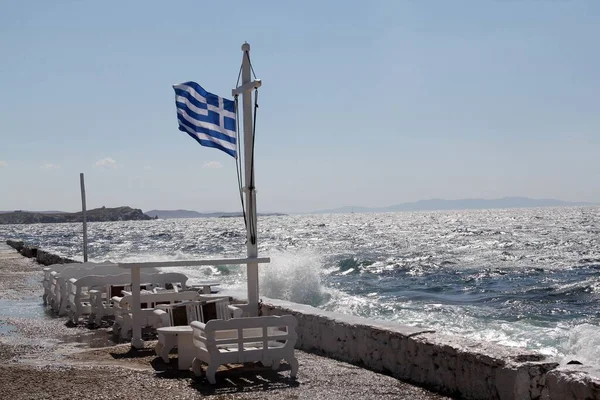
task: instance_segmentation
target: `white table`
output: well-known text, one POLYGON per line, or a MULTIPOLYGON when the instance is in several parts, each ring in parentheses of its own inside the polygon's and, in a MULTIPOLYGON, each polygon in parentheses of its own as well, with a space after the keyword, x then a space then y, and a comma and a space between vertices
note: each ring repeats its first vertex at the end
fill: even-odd
POLYGON ((197 283, 193 282, 195 283, 187 284, 188 288, 201 291, 202 294, 211 294, 212 292, 212 287, 219 286, 220 286, 220 282, 205 282, 197 283))
POLYGON ((188 325, 183 326, 165 327, 157 328, 158 338, 158 342, 155 348, 156 354, 162 358, 164 362, 169 362, 168 356, 171 349, 177 346, 178 356, 178 370, 187 370, 191 367, 195 352, 195 348, 193 342, 193 329, 188 325))

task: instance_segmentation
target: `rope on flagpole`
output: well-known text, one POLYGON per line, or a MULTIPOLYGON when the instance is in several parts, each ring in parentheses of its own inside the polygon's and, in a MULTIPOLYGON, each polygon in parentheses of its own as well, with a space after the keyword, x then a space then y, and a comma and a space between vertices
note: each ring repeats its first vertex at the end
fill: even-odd
POLYGON ((255 73, 250 59, 249 52, 245 52, 245 54, 248 60, 249 66, 250 64, 251 71, 254 77, 254 79, 258 79, 257 78, 255 73))
MULTIPOLYGON (((255 142, 256 122, 257 118, 258 102, 258 90, 256 87, 255 92, 253 119, 252 143, 251 158, 251 168, 250 185, 249 189, 251 193, 255 190, 254 183, 254 164, 255 142)), ((256 231, 257 227, 254 220, 250 218, 251 224, 250 229, 251 237, 250 239, 252 244, 256 244, 256 239, 257 233, 256 231)))
MULTIPOLYGON (((242 176, 240 159, 242 156, 240 141, 239 128, 238 105, 238 96, 236 95, 234 99, 236 122, 236 129, 237 139, 236 144, 237 148, 236 165, 236 170, 238 182, 238 188, 240 196, 241 205, 244 222, 246 229, 247 227, 247 218, 244 203, 242 183, 241 174, 242 176)), ((239 82, 239 75, 238 77, 238 84, 239 82)), ((240 75, 241 73, 241 67, 240 69, 240 75)))
MULTIPOLYGON (((237 144, 236 170, 238 181, 238 185, 245 226, 250 232, 250 239, 252 244, 255 244, 257 235, 255 221, 247 216, 244 202, 241 163, 242 156, 239 124, 238 107, 238 95, 234 96, 235 106, 236 126, 237 144), (248 222, 250 219, 250 227, 248 222)), ((258 88, 255 88, 255 93, 253 118, 252 141, 253 144, 251 152, 251 169, 248 189, 251 195, 253 195, 254 185, 254 160, 255 138, 258 103, 258 88)), ((250 58, 249 53, 245 51, 245 56, 247 57, 254 79, 257 79, 250 58)), ((242 66, 240 66, 236 86, 238 88, 242 72, 242 66)))
MULTIPOLYGON (((255 189, 254 182, 254 163, 255 141, 256 126, 258 103, 258 88, 255 88, 255 94, 253 116, 252 140, 252 144, 250 166, 251 166, 250 171, 249 187, 248 189, 251 195, 255 195, 254 190, 255 189)), ((249 218, 250 224, 249 230, 250 232, 250 240, 252 244, 256 244, 257 230, 256 222, 251 218, 249 218)), ((244 53, 247 58, 254 79, 257 79, 248 51, 244 53)))

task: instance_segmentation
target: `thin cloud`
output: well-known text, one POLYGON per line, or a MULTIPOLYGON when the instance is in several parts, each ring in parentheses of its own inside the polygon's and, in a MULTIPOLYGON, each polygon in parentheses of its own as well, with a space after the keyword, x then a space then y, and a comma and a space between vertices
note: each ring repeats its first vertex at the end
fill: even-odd
POLYGON ((222 168, 222 164, 220 162, 216 161, 210 161, 204 163, 203 168, 208 168, 213 169, 222 168))
POLYGON ((55 164, 51 163, 47 163, 40 166, 40 168, 44 170, 50 170, 59 169, 60 167, 60 165, 55 164))
POLYGON ((143 167, 143 169, 148 171, 151 170, 152 170, 152 166, 148 165, 147 165, 143 167))
POLYGON ((113 168, 113 169, 117 167, 117 162, 113 159, 109 157, 107 157, 97 161, 95 164, 96 167, 107 168, 113 168))
POLYGON ((0 168, 6 167, 8 165, 7 162, 3 161, 0 160, 0 168))

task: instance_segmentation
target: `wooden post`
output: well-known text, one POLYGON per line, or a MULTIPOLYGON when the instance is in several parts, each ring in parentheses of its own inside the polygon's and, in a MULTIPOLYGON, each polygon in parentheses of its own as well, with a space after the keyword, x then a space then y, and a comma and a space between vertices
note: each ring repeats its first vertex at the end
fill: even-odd
POLYGON ((81 199, 82 197, 82 208, 83 230, 83 256, 84 262, 88 262, 88 254, 87 231, 87 226, 86 203, 85 187, 84 178, 84 173, 80 173, 81 199))

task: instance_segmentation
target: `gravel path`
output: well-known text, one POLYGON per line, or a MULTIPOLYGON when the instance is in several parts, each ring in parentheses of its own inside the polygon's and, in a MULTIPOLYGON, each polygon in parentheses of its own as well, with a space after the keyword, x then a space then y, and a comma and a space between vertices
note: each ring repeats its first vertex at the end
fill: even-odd
POLYGON ((0 397, 5 399, 194 399, 206 397, 212 399, 345 399, 349 397, 364 399, 449 399, 400 381, 391 377, 363 369, 356 366, 296 350, 300 366, 297 380, 289 378, 289 369, 285 363, 276 373, 255 363, 247 366, 233 365, 221 368, 217 374, 217 385, 209 385, 204 378, 197 379, 188 371, 177 371, 175 353, 170 363, 165 363, 152 352, 155 341, 148 341, 144 350, 134 350, 127 344, 114 344, 109 326, 89 330, 84 324, 73 328, 66 325, 66 319, 51 316, 41 303, 41 266, 5 245, 0 243, 0 397))

